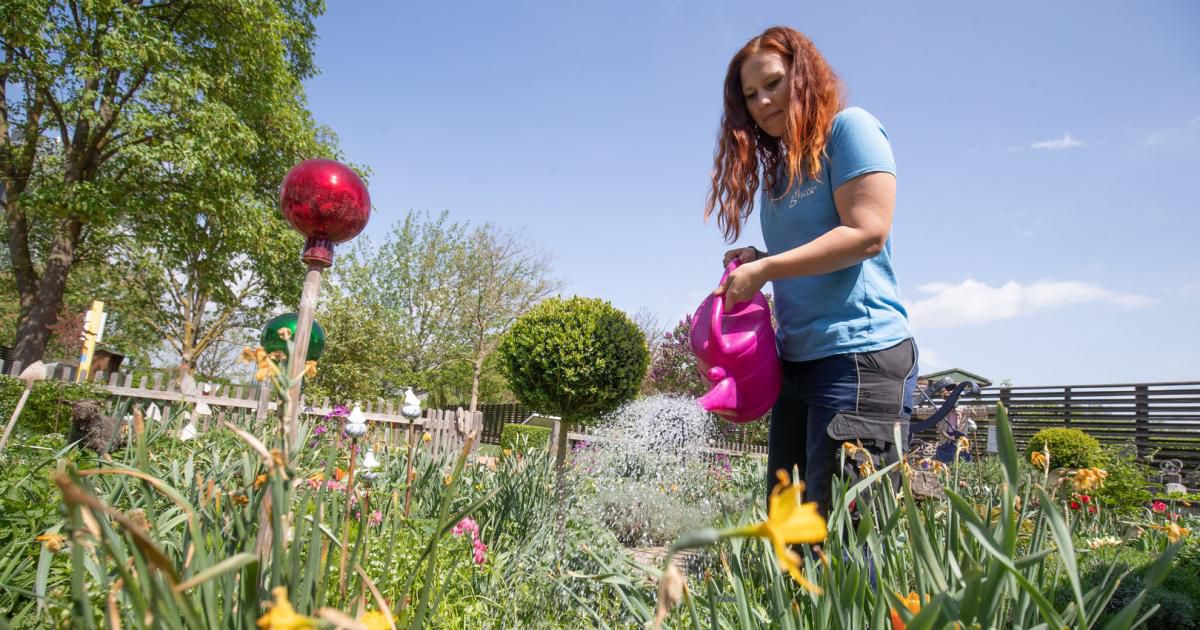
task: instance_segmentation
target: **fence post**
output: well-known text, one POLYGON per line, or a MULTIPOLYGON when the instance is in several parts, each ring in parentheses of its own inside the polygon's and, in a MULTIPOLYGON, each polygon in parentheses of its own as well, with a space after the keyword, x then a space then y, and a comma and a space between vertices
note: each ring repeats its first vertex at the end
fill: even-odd
POLYGON ((1149 396, 1148 385, 1137 385, 1135 389, 1135 447, 1139 458, 1148 455, 1150 447, 1149 442, 1149 396))
POLYGON ((1069 385, 1064 388, 1064 418, 1066 427, 1070 427, 1072 422, 1072 389, 1069 385))
POLYGON ((264 421, 267 416, 270 394, 270 387, 268 381, 260 381, 259 388, 258 402, 255 414, 255 424, 257 425, 264 421))

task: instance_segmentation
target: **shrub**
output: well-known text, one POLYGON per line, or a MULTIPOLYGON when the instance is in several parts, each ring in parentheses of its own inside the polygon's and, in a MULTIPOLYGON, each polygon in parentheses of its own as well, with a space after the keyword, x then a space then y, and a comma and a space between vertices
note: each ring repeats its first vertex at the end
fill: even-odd
MULTIPOLYGON (((100 387, 92 384, 82 384, 53 380, 48 380, 35 383, 18 421, 16 431, 34 434, 59 433, 65 434, 70 427, 71 417, 71 405, 80 400, 90 399, 103 400, 108 397, 107 391, 100 387)), ((9 420, 25 386, 21 380, 11 377, 0 377, 0 432, 5 423, 9 420)))
MULTIPOLYGON (((561 417, 565 426, 591 423, 636 395, 649 363, 649 354, 643 332, 623 313, 604 300, 574 297, 567 300, 554 298, 543 301, 517 320, 498 347, 502 367, 513 391, 522 404, 561 417)), ((562 456, 566 443, 564 433, 557 446, 562 456)))
POLYGON ((551 432, 549 428, 539 426, 512 424, 506 424, 502 429, 500 441, 501 448, 524 452, 539 449, 544 449, 548 450, 551 432))
POLYGON ((1138 462, 1135 456, 1120 453, 1117 449, 1107 448, 1102 451, 1103 466, 1109 475, 1095 493, 1104 503, 1106 507, 1124 516, 1131 516, 1137 513, 1151 501, 1153 495, 1147 490, 1148 480, 1144 466, 1138 462))
POLYGON ((1038 432, 1029 441, 1027 455, 1035 451, 1042 451, 1044 446, 1048 446, 1050 454, 1050 465, 1055 468, 1083 468, 1102 465, 1103 461, 1100 443, 1093 437, 1080 429, 1060 428, 1048 428, 1038 432))

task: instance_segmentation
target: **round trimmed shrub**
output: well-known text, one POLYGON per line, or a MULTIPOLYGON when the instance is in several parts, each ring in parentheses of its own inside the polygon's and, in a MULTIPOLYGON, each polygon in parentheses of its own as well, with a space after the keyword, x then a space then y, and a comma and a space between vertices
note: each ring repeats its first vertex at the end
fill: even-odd
POLYGON ((1103 459, 1100 443, 1093 437, 1080 429, 1060 428, 1048 428, 1038 432, 1030 439, 1027 450, 1027 456, 1036 451, 1042 451, 1044 446, 1048 446, 1050 454, 1050 466, 1054 468, 1086 468, 1100 465, 1103 459))
MULTIPOLYGON (((560 416, 566 425, 592 423, 636 395, 649 364, 649 353, 643 333, 625 314, 606 301, 590 298, 574 297, 570 299, 553 298, 543 301, 517 320, 498 347, 501 366, 512 390, 522 404, 542 412, 560 416)), ((566 439, 560 439, 560 456, 566 439)))

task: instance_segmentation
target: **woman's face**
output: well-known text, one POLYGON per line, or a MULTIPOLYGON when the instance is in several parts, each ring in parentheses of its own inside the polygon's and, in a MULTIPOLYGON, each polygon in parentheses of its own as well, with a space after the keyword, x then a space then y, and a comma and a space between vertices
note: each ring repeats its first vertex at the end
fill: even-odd
POLYGON ((791 90, 788 68, 781 56, 774 52, 759 52, 750 56, 742 63, 740 71, 743 95, 748 109, 753 120, 763 132, 773 137, 781 137, 786 129, 791 90))

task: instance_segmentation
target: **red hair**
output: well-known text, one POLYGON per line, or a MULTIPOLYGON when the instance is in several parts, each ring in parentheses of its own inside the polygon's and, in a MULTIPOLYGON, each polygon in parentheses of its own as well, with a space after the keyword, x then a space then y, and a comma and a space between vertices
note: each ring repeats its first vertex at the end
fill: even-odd
POLYGON ((705 208, 705 221, 717 210, 719 224, 728 243, 737 240, 744 220, 750 216, 760 184, 760 164, 766 190, 775 191, 781 163, 786 163, 788 190, 798 181, 819 176, 821 160, 834 117, 843 106, 843 89, 840 81, 826 60, 807 37, 792 28, 774 26, 748 42, 730 61, 724 84, 724 107, 714 159, 712 186, 705 208), (761 52, 774 52, 780 55, 788 68, 791 91, 785 132, 779 139, 760 130, 750 115, 742 89, 741 67, 746 58, 761 52))

